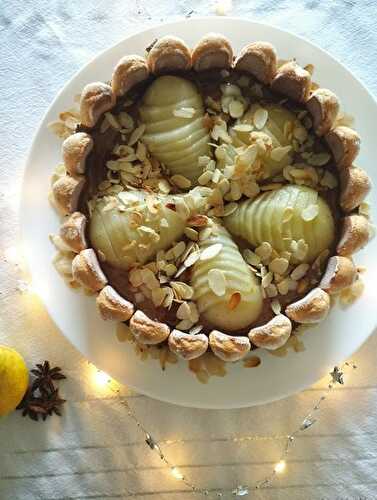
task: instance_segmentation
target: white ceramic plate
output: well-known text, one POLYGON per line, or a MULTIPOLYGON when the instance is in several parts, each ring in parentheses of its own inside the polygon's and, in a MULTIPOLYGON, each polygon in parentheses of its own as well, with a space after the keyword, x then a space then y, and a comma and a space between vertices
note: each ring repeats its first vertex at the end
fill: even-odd
MULTIPOLYGON (((222 33, 229 38, 236 53, 246 43, 257 40, 267 40, 276 46, 280 58, 288 59, 294 57, 302 64, 312 63, 315 67, 315 80, 325 87, 331 88, 340 98, 345 111, 356 117, 356 127, 362 138, 362 146, 358 164, 368 171, 370 176, 375 178, 375 122, 377 114, 376 102, 363 86, 350 72, 327 53, 305 40, 274 27, 238 19, 226 18, 205 18, 187 20, 152 28, 126 39, 99 55, 79 72, 64 88, 51 105, 35 137, 26 166, 22 197, 21 218, 25 251, 33 279, 51 316, 65 336, 96 366, 137 391, 161 400, 181 405, 205 408, 238 408, 269 402, 289 395, 309 386, 325 374, 337 363, 349 357, 371 334, 377 323, 375 284, 377 280, 377 244, 376 240, 356 256, 356 264, 368 266, 364 277, 366 287, 362 298, 346 310, 334 308, 326 321, 306 332, 303 339, 306 351, 298 353, 290 352, 286 357, 280 358, 257 351, 263 361, 258 368, 244 369, 241 363, 228 366, 228 374, 223 378, 212 377, 207 385, 200 384, 182 361, 162 372, 156 360, 139 361, 129 343, 120 343, 116 338, 114 324, 102 322, 96 311, 94 298, 69 290, 50 263, 55 252, 48 240, 48 234, 57 232, 59 225, 58 217, 50 207, 47 198, 50 174, 60 159, 60 141, 47 130, 47 123, 55 119, 59 112, 70 107, 75 94, 79 93, 87 82, 110 79, 114 65, 123 55, 132 53, 143 54, 146 46, 154 39, 170 33, 179 36, 193 46, 202 35, 210 31, 222 33)), ((368 198, 373 207, 373 217, 377 220, 376 188, 368 198)))

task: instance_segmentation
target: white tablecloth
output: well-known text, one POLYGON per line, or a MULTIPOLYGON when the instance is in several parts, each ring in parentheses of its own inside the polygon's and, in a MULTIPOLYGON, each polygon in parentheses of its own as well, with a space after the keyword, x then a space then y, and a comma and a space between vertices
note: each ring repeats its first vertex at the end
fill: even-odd
MULTIPOLYGON (((44 423, 36 423, 22 418, 18 412, 0 421, 0 500, 95 498, 102 499, 124 498, 131 492, 141 499, 184 500, 194 498, 162 465, 161 461, 145 446, 142 436, 112 393, 95 385, 93 379, 95 371, 56 329, 39 301, 16 290, 22 274, 14 248, 17 243, 18 218, 14 198, 20 184, 23 163, 36 126, 55 94, 70 77, 99 51, 142 28, 158 22, 177 19, 194 10, 193 16, 213 14, 213 5, 203 0, 141 0, 125 1, 9 0, 1 2, 0 17, 0 170, 1 255, 0 266, 0 343, 11 345, 23 353, 29 365, 47 359, 62 366, 69 379, 60 386, 67 400, 62 418, 55 417, 44 423)), ((324 385, 323 381, 298 395, 266 406, 236 411, 209 411, 186 409, 158 402, 136 394, 130 394, 130 403, 156 438, 164 443, 167 456, 201 487, 214 488, 252 482, 267 474, 279 457, 282 441, 279 437, 296 428, 324 385), (237 444, 231 441, 233 437, 259 435, 259 440, 247 440, 237 444)), ((286 472, 275 481, 271 489, 251 494, 249 498, 268 499, 377 499, 377 375, 376 366, 377 338, 375 334, 354 357, 359 367, 324 405, 320 421, 299 438, 288 459, 286 472)), ((317 43, 349 67, 373 92, 377 94, 376 63, 377 29, 375 4, 370 1, 343 0, 319 1, 235 0, 232 15, 264 21, 288 29, 317 43)))

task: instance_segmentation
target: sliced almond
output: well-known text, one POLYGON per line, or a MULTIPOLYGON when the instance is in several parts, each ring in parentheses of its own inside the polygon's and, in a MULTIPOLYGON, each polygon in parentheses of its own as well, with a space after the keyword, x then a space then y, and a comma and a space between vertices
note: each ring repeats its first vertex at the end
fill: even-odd
POLYGON ((216 356, 225 361, 236 361, 243 358, 249 352, 251 347, 250 342, 248 338, 243 336, 231 336, 223 333, 213 329, 209 336, 209 343, 212 350, 216 356))
POLYGON ((268 112, 266 109, 262 108, 258 108, 254 113, 253 118, 253 122, 255 127, 259 130, 263 129, 267 122, 268 118, 268 112))
POLYGON ((172 288, 176 294, 178 299, 181 300, 189 300, 193 297, 194 291, 192 287, 185 283, 184 282, 172 281, 170 284, 172 288))
POLYGON ((130 319, 134 312, 134 307, 132 303, 128 301, 118 294, 114 288, 107 284, 101 291, 98 295, 96 300, 97 306, 102 317, 105 320, 122 321, 120 322, 126 321, 130 319))
POLYGON ((272 150, 270 156, 272 160, 280 162, 291 150, 293 148, 290 146, 278 146, 272 150))
POLYGON ((292 327, 291 321, 287 317, 282 314, 278 314, 274 318, 264 325, 251 329, 248 335, 251 342, 258 347, 264 348, 270 350, 274 350, 283 346, 291 335, 292 327))
POLYGON ((270 243, 268 242, 263 242, 262 244, 258 246, 255 250, 255 253, 263 260, 267 259, 271 256, 272 252, 272 247, 270 243))
POLYGON ((310 267, 310 265, 306 263, 301 263, 303 264, 300 264, 292 271, 290 275, 291 279, 297 281, 304 277, 310 267))
POLYGON ((137 310, 130 320, 130 328, 131 332, 135 338, 139 343, 151 345, 158 344, 162 342, 167 339, 170 333, 170 329, 167 325, 157 321, 152 320, 145 314, 141 311, 137 310))
POLYGON ((95 252, 93 249, 86 249, 81 251, 78 255, 76 255, 72 262, 72 270, 73 278, 87 289, 94 291, 98 291, 105 287, 107 283, 107 279, 101 268, 95 252))
POLYGON ((203 355, 207 351, 209 342, 207 336, 203 334, 193 334, 182 332, 178 330, 173 330, 170 335, 168 340, 169 346, 172 352, 173 352, 185 360, 189 360, 197 358, 203 355))
POLYGON ((215 257, 220 253, 223 247, 224 246, 220 243, 216 243, 214 244, 209 246, 202 250, 201 249, 200 259, 201 261, 213 259, 215 257))
POLYGON ((229 113, 232 118, 240 118, 244 114, 245 108, 243 103, 238 100, 234 99, 232 99, 229 104, 229 113))
POLYGON ((218 296, 223 296, 225 295, 227 283, 226 282, 226 278, 224 274, 221 270, 217 269, 211 269, 208 273, 208 283, 211 290, 218 296))
POLYGON ((315 288, 304 297, 298 301, 287 306, 285 312, 289 318, 299 323, 316 323, 322 321, 328 314, 330 307, 330 297, 326 292, 319 288, 315 288))
POLYGON ((173 175, 170 179, 176 186, 182 189, 187 189, 191 187, 191 181, 182 175, 176 174, 178 175, 173 175))
POLYGON ((287 259, 283 258, 274 258, 269 264, 269 270, 273 272, 273 273, 284 274, 287 270, 289 265, 289 261, 287 259))
POLYGON ((350 258, 339 256, 333 256, 328 261, 326 270, 319 285, 320 289, 321 288, 331 295, 338 292, 343 289, 350 286, 355 280, 357 276, 357 270, 350 258))

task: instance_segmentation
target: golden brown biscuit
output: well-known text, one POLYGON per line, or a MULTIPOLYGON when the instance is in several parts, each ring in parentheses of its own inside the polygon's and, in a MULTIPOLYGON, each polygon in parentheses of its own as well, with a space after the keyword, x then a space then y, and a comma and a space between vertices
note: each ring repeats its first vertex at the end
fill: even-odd
POLYGON ((188 71, 191 67, 191 52, 183 40, 177 37, 171 36, 165 36, 158 40, 153 46, 148 55, 148 65, 152 74, 162 74, 171 72, 188 71))
POLYGON ((265 84, 270 84, 276 74, 277 68, 277 57, 275 49, 269 42, 254 42, 244 47, 236 59, 234 66, 237 71, 243 71, 253 75, 256 79, 265 84))

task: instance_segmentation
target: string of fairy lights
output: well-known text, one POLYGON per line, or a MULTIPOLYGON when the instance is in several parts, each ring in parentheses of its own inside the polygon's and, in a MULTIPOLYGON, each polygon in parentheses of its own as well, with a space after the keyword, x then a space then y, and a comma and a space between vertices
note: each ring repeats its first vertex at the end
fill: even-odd
MULTIPOLYGON (((278 440, 283 441, 282 451, 275 464, 266 476, 249 485, 237 485, 229 490, 217 489, 207 489, 197 486, 194 481, 187 476, 164 454, 162 442, 158 442, 140 420, 130 405, 126 396, 120 396, 119 385, 104 372, 94 367, 94 381, 97 386, 102 387, 106 386, 119 397, 119 402, 125 409, 129 417, 143 435, 144 441, 149 450, 157 454, 173 478, 183 483, 189 491, 196 495, 208 498, 214 498, 245 497, 250 495, 252 491, 268 488, 277 477, 285 472, 287 468, 286 459, 292 448, 297 437, 319 421, 319 411, 324 400, 326 400, 335 386, 344 384, 344 372, 358 368, 354 362, 348 361, 337 367, 336 365, 331 372, 327 387, 322 394, 302 420, 299 426, 288 435, 267 437, 251 436, 234 437, 228 440, 238 444, 243 441, 270 440, 278 440)), ((19 280, 17 288, 20 292, 39 297, 43 296, 43 291, 28 281, 19 280)), ((13 250, 7 253, 8 260, 15 262, 19 256, 19 251, 13 250)), ((184 444, 184 440, 175 440, 179 442, 184 444)), ((171 444, 170 440, 163 444, 171 444)), ((128 496, 134 496, 131 492, 128 496)))
MULTIPOLYGON (((184 474, 165 454, 162 448, 163 444, 154 439, 153 435, 143 424, 134 412, 125 396, 120 396, 120 390, 113 387, 118 384, 105 373, 94 368, 95 376, 94 380, 97 386, 108 386, 119 398, 120 403, 125 409, 128 415, 142 434, 146 445, 150 451, 155 452, 169 471, 172 477, 186 485, 187 490, 198 496, 213 498, 245 497, 250 495, 252 491, 268 488, 276 478, 286 472, 287 466, 286 459, 292 448, 297 437, 319 421, 319 411, 324 400, 328 398, 329 394, 336 385, 344 383, 344 371, 358 368, 353 362, 347 361, 339 367, 335 367, 330 374, 330 378, 327 387, 311 409, 304 417, 299 426, 288 435, 284 436, 261 437, 257 436, 247 436, 231 438, 230 441, 237 443, 244 441, 255 441, 260 439, 277 440, 283 441, 282 451, 271 471, 263 478, 249 485, 237 485, 233 488, 228 490, 218 489, 204 489, 196 485, 194 481, 184 474)), ((46 291, 39 286, 36 286, 28 280, 18 280, 17 288, 22 294, 33 295, 39 298, 43 297, 46 291)), ((8 262, 19 265, 22 260, 22 253, 19 248, 12 247, 3 253, 8 262)), ((184 444, 183 439, 178 441, 184 444)), ((134 496, 131 492, 130 496, 134 496)))
MULTIPOLYGON (((146 429, 131 407, 126 397, 120 397, 120 403, 125 409, 128 415, 142 434, 146 445, 152 452, 156 453, 175 479, 182 482, 186 486, 189 491, 200 496, 210 498, 229 498, 229 494, 235 497, 247 497, 252 491, 269 487, 277 476, 281 475, 286 471, 287 465, 286 459, 297 437, 318 422, 319 418, 319 411, 324 400, 326 400, 335 386, 344 384, 344 373, 348 370, 353 370, 357 368, 356 364, 351 361, 346 361, 339 367, 335 366, 331 372, 327 387, 310 410, 304 417, 298 427, 289 434, 285 436, 276 436, 269 438, 263 438, 273 440, 284 439, 284 444, 280 456, 272 469, 266 476, 252 484, 248 485, 238 485, 230 490, 216 489, 204 489, 199 487, 180 470, 179 467, 169 460, 165 454, 160 443, 154 439, 151 432, 146 429)), ((119 395, 119 389, 114 389, 112 385, 113 381, 108 375, 97 369, 96 374, 97 383, 103 385, 107 384, 112 391, 119 395)), ((233 438, 230 440, 236 443, 242 441, 252 441, 262 439, 258 436, 246 436, 239 438, 233 438)))

